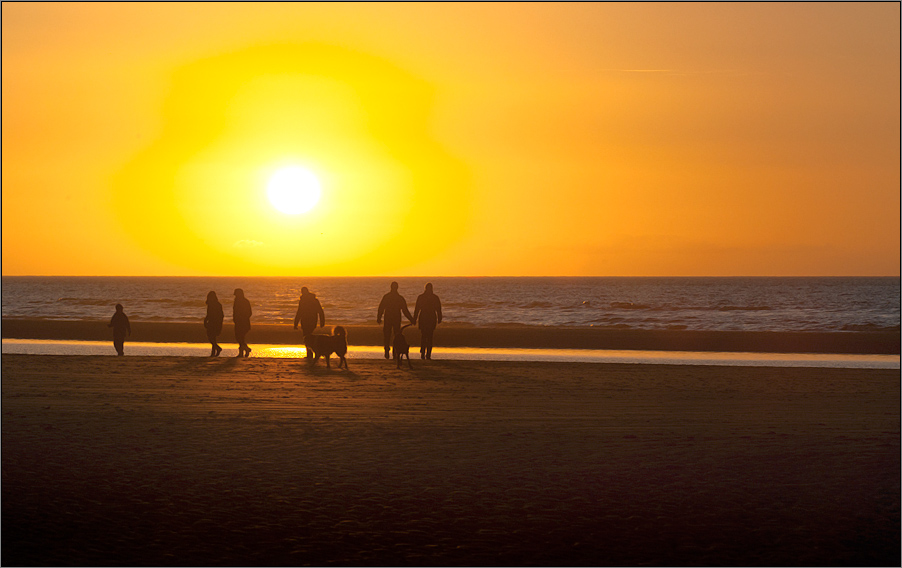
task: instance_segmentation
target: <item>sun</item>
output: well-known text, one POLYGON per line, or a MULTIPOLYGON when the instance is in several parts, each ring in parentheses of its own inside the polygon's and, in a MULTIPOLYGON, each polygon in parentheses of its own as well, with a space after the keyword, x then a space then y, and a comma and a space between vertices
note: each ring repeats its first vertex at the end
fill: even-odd
POLYGON ((298 166, 287 166, 279 169, 271 176, 267 185, 267 195, 270 202, 275 209, 284 214, 295 215, 308 212, 316 205, 320 198, 321 192, 320 184, 316 176, 308 169, 298 166))

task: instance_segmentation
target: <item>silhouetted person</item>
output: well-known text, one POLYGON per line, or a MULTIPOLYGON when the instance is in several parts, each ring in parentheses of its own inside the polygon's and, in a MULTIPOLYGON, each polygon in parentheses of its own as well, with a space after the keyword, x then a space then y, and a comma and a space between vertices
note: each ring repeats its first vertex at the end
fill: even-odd
MULTIPOLYGON (((296 331, 300 322, 306 345, 306 338, 314 332, 318 319, 322 328, 325 324, 325 318, 323 309, 315 294, 309 292, 308 287, 302 287, 297 312, 294 321, 294 328, 296 331)), ((307 358, 312 359, 314 355, 312 349, 307 349, 307 358)))
POLYGON ((108 327, 113 328, 113 343, 118 355, 123 357, 124 353, 124 344, 126 335, 130 335, 130 324, 128 319, 124 312, 122 304, 115 304, 116 311, 112 317, 108 327))
POLYGON ((382 323, 383 315, 385 320, 383 329, 384 341, 385 358, 389 360, 390 354, 392 335, 401 333, 401 314, 403 313, 412 324, 414 321, 407 307, 406 301, 397 291, 399 286, 397 282, 391 282, 391 292, 384 295, 378 308, 377 319, 377 324, 382 323))
POLYGON ((206 299, 207 311, 204 320, 204 325, 208 339, 211 343, 211 356, 217 356, 222 352, 222 348, 217 344, 217 337, 222 331, 224 316, 223 308, 214 291, 210 291, 206 299))
POLYGON ((250 319, 252 312, 250 303, 245 297, 242 289, 238 288, 234 292, 235 299, 233 305, 233 318, 236 340, 239 345, 239 350, 238 357, 248 357, 251 351, 246 342, 246 336, 250 329, 250 319))
POLYGON ((438 296, 433 293, 433 284, 427 283, 423 294, 419 295, 416 302, 413 319, 418 325, 421 332, 421 345, 420 349, 421 359, 431 359, 431 355, 433 346, 433 335, 437 324, 441 323, 442 319, 441 303, 438 296))

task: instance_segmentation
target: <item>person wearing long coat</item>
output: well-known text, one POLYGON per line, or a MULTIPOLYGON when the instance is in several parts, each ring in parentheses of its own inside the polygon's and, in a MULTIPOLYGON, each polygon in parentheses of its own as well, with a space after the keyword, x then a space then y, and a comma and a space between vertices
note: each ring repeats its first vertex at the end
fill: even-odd
POLYGON ((436 326, 442 321, 442 316, 441 303, 439 297, 433 293, 433 284, 427 283, 423 294, 419 295, 416 301, 413 319, 417 323, 421 333, 421 344, 420 351, 421 359, 431 359, 433 344, 433 337, 436 326))
POLYGON ((210 291, 206 299, 207 311, 204 320, 204 326, 206 330, 207 336, 211 344, 211 356, 217 356, 222 352, 222 348, 217 344, 217 337, 222 331, 224 316, 223 307, 214 291, 210 291))
POLYGON ((130 335, 130 324, 128 318, 124 312, 124 307, 120 304, 116 304, 115 308, 116 310, 107 326, 113 328, 113 343, 118 356, 124 356, 124 344, 126 335, 130 335))
POLYGON ((252 349, 246 344, 246 336, 250 329, 250 319, 252 312, 250 303, 245 296, 243 290, 239 288, 234 291, 235 299, 233 305, 233 318, 236 340, 239 345, 239 350, 238 357, 248 357, 252 349))

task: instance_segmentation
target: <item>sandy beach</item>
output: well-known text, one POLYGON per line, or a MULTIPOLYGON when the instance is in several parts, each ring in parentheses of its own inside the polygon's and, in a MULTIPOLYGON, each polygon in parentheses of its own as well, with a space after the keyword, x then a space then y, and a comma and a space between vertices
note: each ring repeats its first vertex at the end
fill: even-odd
POLYGON ((898 565, 900 546, 900 386, 898 370, 872 370, 440 361, 414 361, 414 370, 398 370, 387 360, 350 360, 349 372, 310 367, 299 360, 4 355, 2 359, 3 565, 898 565))

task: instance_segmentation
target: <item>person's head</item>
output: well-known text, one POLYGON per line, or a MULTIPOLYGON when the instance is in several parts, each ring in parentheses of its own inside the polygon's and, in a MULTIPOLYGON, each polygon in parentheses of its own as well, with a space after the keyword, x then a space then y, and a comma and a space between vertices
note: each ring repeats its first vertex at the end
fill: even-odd
POLYGON ((234 290, 234 295, 239 298, 244 297, 244 294, 243 289, 239 288, 238 288, 234 290))
POLYGON ((433 287, 432 283, 427 283, 425 286, 425 293, 430 294, 434 293, 433 292, 433 287))
POLYGON ((306 295, 309 294, 309 291, 307 287, 302 287, 301 292, 302 295, 306 295))
POLYGON ((215 292, 216 291, 210 291, 207 296, 206 302, 207 304, 214 303, 218 302, 218 298, 215 292))
POLYGON ((399 286, 399 285, 396 281, 391 283, 391 290, 392 292, 396 292, 398 290, 399 286))
POLYGON ((117 312, 122 312, 124 308, 123 308, 122 304, 116 304, 115 308, 117 312))

